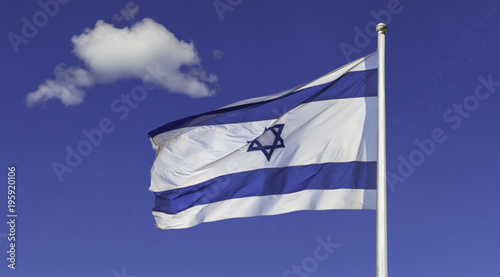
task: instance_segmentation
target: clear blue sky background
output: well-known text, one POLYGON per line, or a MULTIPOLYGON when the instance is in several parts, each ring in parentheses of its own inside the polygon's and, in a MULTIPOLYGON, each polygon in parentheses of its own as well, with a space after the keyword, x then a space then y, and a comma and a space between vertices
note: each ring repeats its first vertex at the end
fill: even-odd
MULTIPOLYGON (((23 16, 32 22, 35 13, 42 10, 36 1, 3 1, 0 8, 1 112, 1 171, 0 207, 2 221, 7 221, 7 166, 17 166, 17 270, 7 269, 7 224, 0 224, 0 276, 137 276, 280 276, 294 265, 302 265, 318 245, 317 238, 329 239, 339 245, 327 260, 319 262, 310 276, 375 276, 375 211, 302 211, 283 215, 229 220, 203 224, 189 229, 161 231, 155 228, 151 212, 155 198, 149 190, 149 173, 155 154, 146 135, 148 131, 179 118, 213 109, 243 99, 274 93, 302 84, 345 64, 348 60, 340 46, 348 44, 358 48, 351 60, 376 51, 376 39, 356 40, 356 28, 363 30, 379 11, 388 9, 389 0, 287 1, 219 1, 236 5, 219 16, 211 0, 161 1, 134 1, 141 8, 132 20, 117 21, 112 18, 126 5, 125 1, 71 1, 61 6, 26 44, 19 44, 17 54, 8 38, 9 33, 22 34, 23 16), (52 79, 54 67, 62 62, 70 66, 86 66, 72 52, 71 38, 102 19, 120 28, 131 25, 149 17, 173 33, 178 39, 194 43, 206 72, 218 75, 218 87, 215 95, 205 98, 195 98, 161 89, 152 90, 123 120, 110 107, 111 103, 143 83, 138 79, 126 79, 85 89, 87 95, 79 105, 65 106, 57 98, 27 108, 25 97, 47 79, 52 79), (59 180, 51 166, 53 162, 65 163, 68 146, 74 149, 85 137, 81 130, 97 129, 102 118, 108 118, 114 127, 81 163, 59 180), (224 55, 214 56, 214 50, 220 50, 224 55)), ((389 13, 387 38, 387 153, 389 177, 388 212, 389 275, 394 276, 500 276, 500 182, 498 161, 500 134, 500 85, 480 89, 482 101, 474 95, 480 76, 500 83, 500 1, 420 1, 400 0, 397 12, 389 13), (435 128, 440 128, 447 138, 421 157, 416 141, 430 140, 435 128), (463 113, 453 109, 455 104, 464 106, 463 113), (414 162, 410 169, 403 161, 414 162)))

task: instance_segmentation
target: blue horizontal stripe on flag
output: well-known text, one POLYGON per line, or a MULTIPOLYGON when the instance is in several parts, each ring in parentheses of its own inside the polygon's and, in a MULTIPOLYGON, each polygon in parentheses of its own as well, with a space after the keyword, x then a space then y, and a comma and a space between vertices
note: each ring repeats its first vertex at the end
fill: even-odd
POLYGON ((303 103, 335 99, 377 96, 377 69, 370 70, 350 72, 331 82, 290 93, 278 98, 270 100, 231 107, 216 110, 197 115, 184 118, 166 124, 149 132, 148 134, 151 138, 161 133, 187 127, 237 123, 255 121, 267 120, 279 118, 283 114, 293 109, 303 103))
POLYGON ((304 190, 324 189, 376 189, 376 161, 370 162, 356 162, 314 164, 312 165, 260 169, 252 171, 237 173, 221 176, 193 186, 155 193, 156 197, 154 211, 163 212, 169 214, 175 214, 191 207, 230 199, 257 196, 288 194, 304 190))

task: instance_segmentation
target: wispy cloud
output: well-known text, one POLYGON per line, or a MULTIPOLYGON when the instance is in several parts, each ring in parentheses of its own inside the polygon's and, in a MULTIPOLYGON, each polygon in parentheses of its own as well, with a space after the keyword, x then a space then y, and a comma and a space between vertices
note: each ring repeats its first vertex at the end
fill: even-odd
POLYGON ((113 16, 113 20, 118 21, 128 21, 134 19, 135 15, 139 12, 139 6, 134 3, 135 2, 129 1, 124 8, 120 10, 120 14, 119 15, 115 15, 113 16))
POLYGON ((154 83, 171 92, 184 94, 194 97, 212 96, 216 91, 212 88, 217 86, 217 76, 213 74, 208 75, 201 65, 201 60, 193 42, 188 43, 179 39, 162 25, 147 17, 130 27, 120 29, 101 20, 97 21, 93 29, 87 28, 83 33, 72 38, 73 52, 85 64, 85 68, 77 67, 68 67, 62 64, 54 69, 55 79, 50 79, 40 84, 37 90, 28 94, 27 99, 28 106, 55 98, 61 100, 64 105, 79 105, 85 96, 85 89, 97 84, 106 83, 112 83, 122 79, 136 78, 147 82, 154 83))
POLYGON ((216 60, 222 60, 223 58, 224 52, 220 50, 216 49, 214 49, 212 54, 215 61, 216 60))
POLYGON ((83 88, 87 88, 93 85, 94 81, 87 70, 76 67, 67 68, 64 64, 59 64, 54 70, 54 75, 57 77, 53 80, 47 80, 40 85, 36 91, 28 94, 27 99, 27 103, 29 107, 38 102, 45 101, 52 98, 60 99, 65 105, 77 105, 81 103, 85 95, 83 88))

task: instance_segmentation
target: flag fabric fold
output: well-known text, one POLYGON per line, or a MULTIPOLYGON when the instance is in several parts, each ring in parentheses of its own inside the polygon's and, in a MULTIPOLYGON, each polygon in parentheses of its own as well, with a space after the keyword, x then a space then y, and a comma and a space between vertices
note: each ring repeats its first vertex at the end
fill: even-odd
POLYGON ((202 223, 232 218, 279 214, 302 210, 355 209, 375 209, 376 191, 377 121, 377 54, 376 52, 348 64, 302 86, 277 94, 241 101, 213 111, 181 119, 164 125, 148 133, 153 146, 157 154, 151 170, 151 190, 155 195, 155 205, 153 212, 157 227, 161 229, 187 228, 202 223))

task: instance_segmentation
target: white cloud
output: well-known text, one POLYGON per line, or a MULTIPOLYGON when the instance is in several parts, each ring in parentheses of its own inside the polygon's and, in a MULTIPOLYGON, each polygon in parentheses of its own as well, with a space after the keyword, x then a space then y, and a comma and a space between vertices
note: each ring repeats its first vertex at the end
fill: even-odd
POLYGON ((94 83, 88 71, 84 69, 76 67, 66 68, 64 64, 60 64, 53 70, 56 77, 55 80, 47 80, 43 83, 39 85, 38 89, 34 92, 29 93, 26 98, 28 107, 30 107, 39 102, 44 102, 52 98, 60 99, 64 105, 77 105, 81 103, 86 93, 81 89, 89 87, 94 83))
POLYGON ((139 11, 139 6, 134 3, 131 1, 129 2, 128 2, 124 8, 120 10, 120 15, 115 15, 113 16, 113 20, 118 21, 127 21, 132 20, 139 11))
POLYGON ((214 49, 212 54, 213 54, 214 61, 215 60, 222 60, 223 58, 224 52, 220 50, 216 49, 214 49))
POLYGON ((150 83, 154 83, 171 92, 186 94, 192 97, 202 97, 214 95, 215 90, 209 87, 217 87, 217 76, 213 74, 208 75, 202 67, 200 58, 193 43, 188 43, 178 39, 163 26, 150 19, 146 18, 130 27, 119 29, 103 21, 97 21, 94 29, 86 28, 83 33, 72 38, 73 47, 73 53, 84 62, 86 68, 81 68, 58 66, 55 71, 56 80, 47 80, 41 84, 37 90, 28 94, 27 100, 29 106, 41 101, 45 101, 54 98, 60 99, 65 105, 77 105, 81 103, 85 94, 84 89, 98 83, 111 83, 121 79, 134 78, 150 83))

